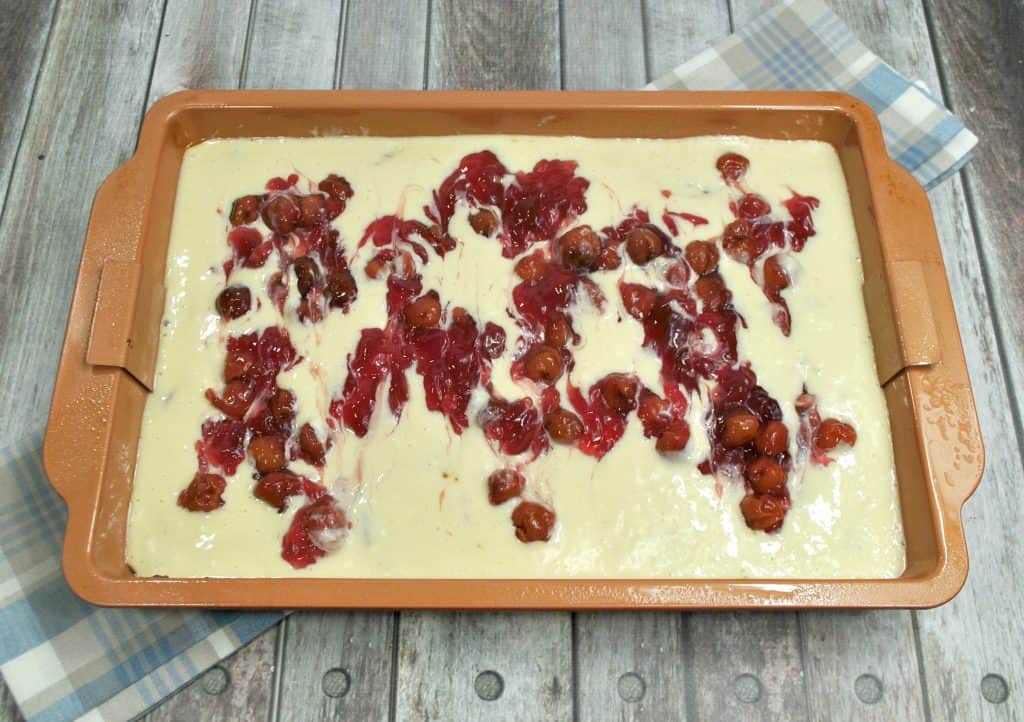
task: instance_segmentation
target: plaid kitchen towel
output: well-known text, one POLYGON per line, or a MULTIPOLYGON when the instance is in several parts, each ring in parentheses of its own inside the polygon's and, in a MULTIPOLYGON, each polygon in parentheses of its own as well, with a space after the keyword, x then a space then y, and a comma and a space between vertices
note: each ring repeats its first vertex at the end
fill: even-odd
POLYGON ((873 108, 881 122, 890 155, 929 190, 968 163, 978 139, 924 87, 904 77, 866 48, 837 16, 819 0, 792 0, 767 12, 732 35, 710 47, 649 85, 649 89, 733 90, 780 89, 845 91, 860 98, 873 108))
POLYGON ((82 719, 98 722, 130 719, 162 700, 219 660, 226 657, 281 619, 281 613, 116 609, 96 608, 78 599, 66 584, 61 571, 61 549, 66 518, 65 505, 46 480, 41 461, 42 433, 35 433, 0 453, 0 671, 24 717, 30 721, 82 719))

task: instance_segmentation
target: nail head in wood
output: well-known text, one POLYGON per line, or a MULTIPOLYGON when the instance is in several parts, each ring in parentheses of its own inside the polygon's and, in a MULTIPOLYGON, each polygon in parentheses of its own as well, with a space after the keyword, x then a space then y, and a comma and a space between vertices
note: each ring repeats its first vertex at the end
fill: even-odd
POLYGON ((762 686, 758 678, 751 674, 740 674, 734 681, 734 693, 739 701, 749 704, 754 704, 760 700, 762 693, 762 686))
POLYGON ((856 695, 861 702, 867 704, 875 704, 881 700, 883 693, 883 686, 881 681, 874 674, 862 674, 855 680, 854 689, 856 695))
POLYGON ((201 679, 201 687, 204 692, 209 695, 214 696, 218 695, 225 691, 229 683, 229 676, 227 670, 221 666, 217 665, 208 670, 201 679))
POLYGON ((1001 704, 1007 700, 1009 692, 1008 685, 1004 678, 999 674, 985 674, 981 682, 981 691, 984 698, 989 702, 993 704, 1001 704))
POLYGON ((503 679, 500 674, 491 670, 486 670, 477 675, 474 685, 477 696, 486 701, 493 701, 498 699, 502 695, 504 687, 503 679))
POLYGON ((345 696, 351 687, 351 678, 349 674, 346 670, 339 668, 332 668, 325 673, 322 679, 322 688, 324 693, 328 696, 334 698, 340 698, 345 696))
POLYGON ((633 672, 623 674, 619 677, 617 685, 618 693, 622 700, 633 703, 639 702, 644 696, 646 689, 646 684, 643 678, 639 675, 633 672))

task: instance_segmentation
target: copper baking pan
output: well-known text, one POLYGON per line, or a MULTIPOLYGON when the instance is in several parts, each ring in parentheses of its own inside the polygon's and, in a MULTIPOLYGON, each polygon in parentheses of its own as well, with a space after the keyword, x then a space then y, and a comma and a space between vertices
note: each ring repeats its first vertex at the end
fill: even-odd
POLYGON ((836 93, 540 92, 189 91, 158 102, 145 117, 136 154, 111 174, 97 192, 85 242, 54 393, 44 452, 45 469, 70 510, 62 562, 70 586, 84 599, 102 605, 294 608, 765 608, 928 607, 950 600, 963 585, 969 568, 960 508, 979 482, 983 466, 983 448, 958 329, 928 200, 921 187, 887 156, 877 118, 867 106, 850 96, 836 93), (908 561, 902 577, 885 580, 775 580, 761 579, 585 580, 263 579, 136 578, 124 560, 126 524, 142 412, 154 370, 168 238, 183 150, 208 138, 345 134, 399 136, 455 133, 513 133, 607 137, 678 137, 709 134, 740 134, 771 138, 824 140, 837 147, 848 183, 863 258, 865 301, 891 420, 908 561))

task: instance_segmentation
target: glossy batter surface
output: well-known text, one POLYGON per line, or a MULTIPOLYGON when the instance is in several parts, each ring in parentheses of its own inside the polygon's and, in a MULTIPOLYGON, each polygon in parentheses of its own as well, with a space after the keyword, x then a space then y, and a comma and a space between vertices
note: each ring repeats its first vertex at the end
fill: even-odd
MULTIPOLYGON (((144 415, 128 531, 127 561, 142 576, 515 577, 889 577, 901 574, 905 558, 886 407, 877 381, 861 292, 862 276, 849 202, 838 158, 828 144, 724 138, 661 141, 495 136, 439 138, 355 138, 230 140, 204 143, 186 152, 176 203, 166 277, 167 295, 156 381, 144 415), (489 397, 478 386, 469 402, 469 426, 458 435, 447 417, 426 409, 422 379, 408 370, 409 399, 398 420, 380 398, 365 437, 329 420, 363 329, 385 327, 387 284, 364 273, 375 249, 357 245, 372 221, 392 213, 428 224, 432 193, 465 154, 489 149, 511 170, 530 169, 541 159, 572 159, 588 182, 585 211, 568 226, 615 227, 637 207, 666 232, 665 211, 700 217, 705 225, 674 217, 673 245, 719 237, 734 215, 735 189, 724 182, 715 162, 724 152, 738 152, 751 161, 743 181, 785 221, 793 192, 820 199, 813 213, 814 234, 800 253, 786 254, 785 271, 793 283, 781 293, 791 315, 790 336, 783 335, 755 272, 723 252, 718 267, 742 322, 737 333, 739 363, 750 363, 760 385, 780 404, 794 462, 787 481, 791 505, 780 529, 767 533, 748 528, 740 509, 745 481, 697 469, 709 454, 709 389, 705 383, 688 396, 689 440, 681 454, 659 454, 633 413, 622 437, 601 460, 559 443, 522 468, 528 484, 522 495, 558 512, 550 540, 525 544, 516 539, 509 517, 514 500, 495 507, 488 502, 486 477, 509 464, 474 422, 489 397), (288 468, 320 482, 337 498, 350 526, 341 545, 302 571, 281 558, 282 540, 303 500, 293 496, 283 514, 253 496, 255 470, 248 455, 227 482, 222 507, 210 512, 187 511, 175 502, 195 470, 198 429, 215 413, 203 391, 221 388, 226 338, 275 326, 284 327, 302 361, 277 376, 277 385, 296 395, 296 427, 307 423, 332 442, 322 471, 297 459, 288 468), (299 321, 294 288, 280 314, 265 290, 278 265, 233 269, 229 282, 251 288, 254 310, 225 324, 214 308, 225 285, 227 214, 234 198, 261 193, 268 178, 298 173, 300 186, 334 172, 346 177, 355 191, 335 224, 359 289, 347 312, 330 312, 316 324, 299 321), (834 449, 830 465, 812 464, 798 448, 801 420, 795 405, 805 388, 815 395, 820 416, 844 420, 856 427, 856 445, 834 449)), ((470 206, 457 203, 448 231, 456 246, 442 257, 428 246, 428 261, 417 265, 424 291, 437 290, 447 318, 456 307, 504 329, 508 342, 491 367, 492 392, 509 400, 537 394, 537 385, 511 372, 521 351, 512 303, 516 260, 469 225, 470 206)), ((610 373, 633 373, 643 386, 662 393, 661 362, 621 299, 623 283, 665 290, 670 256, 637 265, 623 252, 620 267, 588 274, 606 301, 578 292, 569 310, 580 341, 572 346, 573 368, 553 385, 565 400, 571 384, 584 390, 610 373)))

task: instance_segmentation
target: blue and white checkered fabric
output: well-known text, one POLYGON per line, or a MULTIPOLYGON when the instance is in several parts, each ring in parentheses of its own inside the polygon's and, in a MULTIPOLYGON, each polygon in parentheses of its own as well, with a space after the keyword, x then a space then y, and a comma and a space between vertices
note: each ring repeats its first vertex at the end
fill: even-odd
MULTIPOLYGON (((64 583, 60 563, 66 509, 45 478, 41 462, 42 436, 38 432, 0 454, 0 649, 0 670, 23 715, 31 722, 80 718, 98 722, 131 719, 167 696, 283 618, 279 613, 156 611, 95 608, 79 600, 64 583)), ((891 155, 929 189, 965 165, 978 139, 934 97, 892 69, 862 45, 829 9, 816 0, 795 0, 776 9, 651 84, 651 89, 789 89, 846 91, 866 101, 879 115, 891 155)))
POLYGON ((649 85, 648 89, 735 90, 779 89, 844 91, 860 98, 873 108, 880 120, 890 155, 929 190, 968 163, 977 139, 938 99, 919 85, 902 76, 863 45, 830 9, 818 0, 792 0, 768 12, 734 34, 707 49, 649 85))
POLYGON ((0 453, 0 630, 0 672, 27 721, 82 719, 98 722, 129 719, 143 712, 280 620, 281 613, 114 609, 93 607, 78 599, 67 586, 61 570, 61 550, 66 519, 65 505, 46 480, 41 461, 42 434, 36 433, 0 453))

